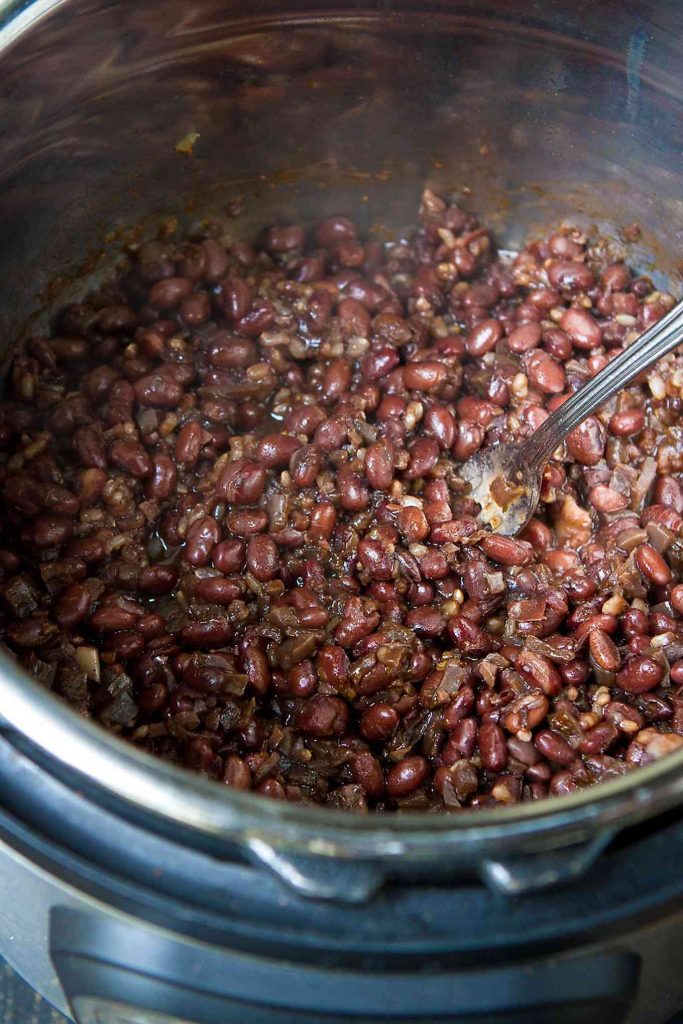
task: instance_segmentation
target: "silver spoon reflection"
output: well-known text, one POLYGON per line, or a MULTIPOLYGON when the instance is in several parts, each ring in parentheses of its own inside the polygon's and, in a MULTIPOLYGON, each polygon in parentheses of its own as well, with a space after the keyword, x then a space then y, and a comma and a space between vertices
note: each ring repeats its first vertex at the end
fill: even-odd
POLYGON ((683 342, 683 300, 674 306, 665 317, 646 331, 552 414, 531 437, 520 444, 511 443, 501 444, 479 452, 462 465, 459 474, 471 486, 470 495, 480 506, 480 520, 495 532, 512 537, 521 530, 533 515, 539 501, 542 471, 549 458, 570 432, 648 367, 683 342))

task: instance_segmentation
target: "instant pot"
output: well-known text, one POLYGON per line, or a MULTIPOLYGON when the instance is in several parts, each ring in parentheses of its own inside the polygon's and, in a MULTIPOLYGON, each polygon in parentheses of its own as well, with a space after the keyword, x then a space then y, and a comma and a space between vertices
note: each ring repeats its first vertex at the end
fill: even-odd
MULTIPOLYGON (((286 804, 236 792, 143 754, 87 722, 3 657, 0 662, 0 952, 44 997, 81 1024, 377 1024, 577 1022, 654 1024, 683 1019, 683 810, 683 754, 597 787, 546 802, 472 814, 359 816, 286 804)), ((0 0, 0 337, 4 351, 108 271, 125 244, 153 235, 166 217, 192 225, 208 215, 239 237, 271 221, 310 223, 330 213, 348 214, 380 238, 392 238, 413 219, 423 186, 455 195, 494 226, 502 246, 513 250, 527 234, 567 219, 609 232, 637 221, 641 231, 627 258, 645 272, 655 264, 677 292, 683 253, 683 6, 676 0, 368 0, 249 0, 15 0, 0 0)))

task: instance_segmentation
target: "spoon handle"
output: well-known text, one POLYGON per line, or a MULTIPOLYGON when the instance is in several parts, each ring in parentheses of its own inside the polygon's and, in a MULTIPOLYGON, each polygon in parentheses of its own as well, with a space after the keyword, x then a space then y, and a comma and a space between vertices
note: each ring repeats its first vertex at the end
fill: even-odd
POLYGON ((546 419, 536 433, 522 444, 519 457, 526 463, 541 468, 568 433, 599 408, 618 391, 625 387, 640 373, 683 342, 683 299, 673 307, 662 319, 647 330, 546 419))

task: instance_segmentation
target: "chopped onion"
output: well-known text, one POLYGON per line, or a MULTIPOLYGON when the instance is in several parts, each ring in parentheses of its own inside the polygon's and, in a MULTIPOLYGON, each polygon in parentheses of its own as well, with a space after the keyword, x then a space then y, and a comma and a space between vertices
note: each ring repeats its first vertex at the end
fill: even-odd
POLYGON ((676 538, 674 533, 664 525, 655 522, 653 523, 648 523, 646 529, 650 545, 656 549, 661 554, 665 553, 671 546, 676 538))
POLYGON ((534 622, 541 621, 545 618, 547 607, 547 601, 542 597, 537 599, 524 599, 513 602, 510 607, 510 614, 514 616, 519 622, 534 622))
POLYGON ((79 667, 87 676, 91 680, 97 683, 100 683, 101 675, 99 653, 95 647, 89 646, 80 646, 75 649, 75 657, 79 667))
POLYGON ((640 474, 632 489, 631 500, 631 508, 637 511, 642 510, 646 497, 655 478, 657 470, 657 465, 655 460, 650 455, 644 459, 640 474))

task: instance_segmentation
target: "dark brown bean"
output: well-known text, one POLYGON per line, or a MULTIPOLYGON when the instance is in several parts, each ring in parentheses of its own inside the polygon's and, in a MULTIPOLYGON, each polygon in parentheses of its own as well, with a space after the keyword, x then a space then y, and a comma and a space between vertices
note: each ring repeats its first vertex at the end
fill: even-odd
POLYGON ((154 456, 151 477, 146 481, 145 489, 147 496, 163 502, 171 497, 175 491, 177 484, 177 470, 174 462, 167 454, 159 453, 154 456))
POLYGON ((346 728, 349 717, 348 705, 338 697, 315 695, 303 703, 297 715, 297 727, 306 734, 318 737, 328 737, 341 734, 346 728))
POLYGON ((378 760, 370 752, 362 752, 353 759, 352 766, 352 772, 354 779, 361 787, 366 795, 375 800, 380 799, 384 792, 384 776, 378 760))
POLYGON ((571 764, 576 756, 573 749, 565 738, 558 731, 547 729, 537 733, 534 739, 534 743, 539 752, 546 758, 551 761, 564 766, 571 764))
POLYGON ((61 627, 72 627, 83 621, 88 615, 92 607, 92 596, 87 586, 79 583, 73 583, 62 593, 55 610, 55 619, 61 627))
POLYGON ((95 427, 83 427, 77 431, 74 437, 74 446, 81 463, 86 466, 102 470, 106 469, 108 464, 105 446, 101 435, 95 427))
POLYGON ((549 281, 552 287, 564 289, 571 291, 590 288, 594 282, 593 273, 585 264, 574 261, 557 260, 551 262, 547 272, 549 281))
POLYGON ((122 440, 114 443, 109 451, 109 459, 115 467, 138 478, 145 478, 152 473, 152 462, 146 450, 141 444, 131 441, 122 440))
POLYGON ((266 469, 260 464, 243 459, 239 459, 229 463, 221 473, 216 486, 216 493, 218 497, 232 504, 242 505, 255 503, 260 497, 264 490, 266 482, 266 469))
POLYGON ((412 755, 402 759, 389 770, 386 779, 386 785, 387 791, 392 798, 399 798, 408 796, 420 787, 426 780, 428 773, 428 766, 426 760, 418 755, 412 755))
POLYGON ((39 548, 58 548, 73 535, 73 524, 71 520, 55 515, 40 515, 33 521, 33 542, 39 548))
POLYGON ((638 694, 647 692, 657 687, 663 678, 664 670, 660 663, 649 657, 631 657, 617 675, 616 683, 620 688, 630 693, 638 694))
POLYGON ((583 423, 570 432, 566 441, 568 451, 572 458, 583 465, 590 466, 597 465, 603 455, 605 444, 605 433, 604 428, 598 419, 594 416, 589 416, 583 423))
POLYGON ((246 560, 248 569, 256 579, 263 582, 273 579, 278 573, 280 569, 280 561, 277 547, 271 537, 259 535, 250 538, 246 551, 246 560))
POLYGON ((305 232, 299 225, 288 225, 286 226, 274 226, 269 228, 265 234, 265 246, 271 253, 278 254, 286 253, 303 247, 305 240, 305 232))
POLYGON ((469 335, 465 344, 467 353, 474 357, 479 357, 494 350, 503 333, 503 327, 499 320, 488 318, 479 322, 469 335))
POLYGON ((335 216, 325 219, 317 224, 315 230, 315 235, 319 244, 326 248, 332 248, 340 243, 354 240, 357 232, 354 224, 346 218, 341 216, 335 216))
POLYGON ((187 278, 177 277, 166 277, 154 284, 150 290, 149 297, 150 305, 161 311, 168 311, 178 308, 182 301, 189 296, 193 289, 193 282, 187 278))
POLYGON ((275 468, 288 465, 292 456, 300 446, 297 438, 284 434, 269 434, 260 439, 256 452, 256 459, 260 464, 269 468, 275 468))
POLYGON ((485 768, 492 772, 501 772, 507 763, 508 753, 506 739, 503 731, 496 723, 485 722, 479 730, 479 748, 482 761, 485 768))
POLYGON ((400 718, 397 712, 391 705, 380 702, 368 708, 363 714, 360 723, 360 731, 367 740, 379 742, 386 740, 393 734, 399 724, 400 718))

